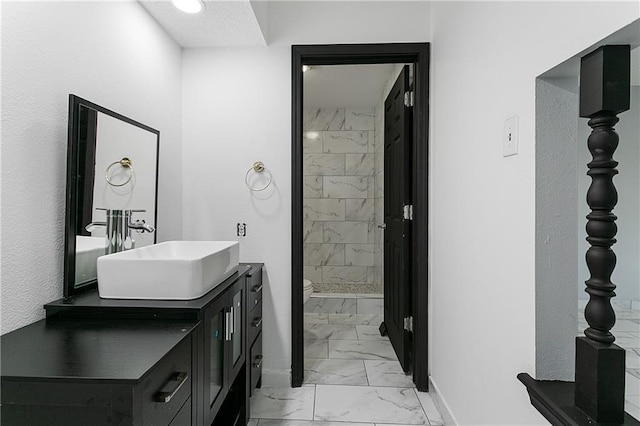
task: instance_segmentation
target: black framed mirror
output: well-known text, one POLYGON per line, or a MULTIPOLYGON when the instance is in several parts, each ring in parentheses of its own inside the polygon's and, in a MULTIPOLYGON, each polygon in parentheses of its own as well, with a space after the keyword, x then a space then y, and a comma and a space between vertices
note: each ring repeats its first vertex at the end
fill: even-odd
POLYGON ((97 258, 109 253, 156 243, 157 198, 159 131, 113 111, 71 94, 69 100, 66 207, 65 222, 64 298, 97 287, 97 258), (119 223, 126 223, 126 233, 117 228, 119 223))

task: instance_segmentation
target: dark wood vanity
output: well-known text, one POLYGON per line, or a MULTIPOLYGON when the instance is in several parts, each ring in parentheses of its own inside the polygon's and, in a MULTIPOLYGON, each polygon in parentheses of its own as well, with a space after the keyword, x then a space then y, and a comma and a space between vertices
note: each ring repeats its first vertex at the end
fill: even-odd
POLYGON ((185 301, 101 299, 96 291, 90 291, 46 304, 46 319, 2 336, 1 393, 3 425, 51 424, 56 425, 86 424, 149 425, 245 425, 249 418, 249 395, 261 384, 262 352, 262 264, 240 264, 238 272, 199 299, 185 301))

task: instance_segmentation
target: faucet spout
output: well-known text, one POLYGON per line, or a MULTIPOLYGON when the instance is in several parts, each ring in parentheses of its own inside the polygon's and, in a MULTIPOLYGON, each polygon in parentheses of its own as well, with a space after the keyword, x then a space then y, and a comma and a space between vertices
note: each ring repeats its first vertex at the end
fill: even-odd
POLYGON ((95 227, 101 226, 105 227, 107 226, 106 222, 91 222, 85 226, 85 230, 88 232, 92 232, 97 228, 95 227))

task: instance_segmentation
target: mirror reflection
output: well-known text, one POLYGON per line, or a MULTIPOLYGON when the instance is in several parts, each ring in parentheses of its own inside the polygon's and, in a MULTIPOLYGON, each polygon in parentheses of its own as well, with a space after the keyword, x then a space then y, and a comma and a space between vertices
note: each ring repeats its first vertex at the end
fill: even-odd
POLYGON ((156 243, 157 172, 159 132, 147 126, 74 95, 70 95, 67 198, 67 211, 65 275, 65 296, 94 287, 97 281, 97 258, 104 255, 156 243))

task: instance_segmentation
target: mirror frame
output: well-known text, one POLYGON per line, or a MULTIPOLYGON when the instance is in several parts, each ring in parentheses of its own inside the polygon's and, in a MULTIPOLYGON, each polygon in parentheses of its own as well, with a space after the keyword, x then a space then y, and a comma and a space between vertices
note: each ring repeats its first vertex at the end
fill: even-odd
MULTIPOLYGON (((80 122, 78 113, 81 106, 89 108, 150 132, 156 135, 156 172, 154 226, 157 228, 158 184, 159 152, 160 132, 146 125, 70 93, 69 98, 68 133, 67 164, 66 197, 65 208, 64 275, 63 293, 65 298, 96 288, 98 279, 76 288, 75 281, 76 255, 76 239, 78 224, 78 182, 81 177, 79 173, 81 172, 78 162, 79 146, 79 128, 80 122)), ((153 237, 154 243, 157 243, 157 229, 153 237)))

